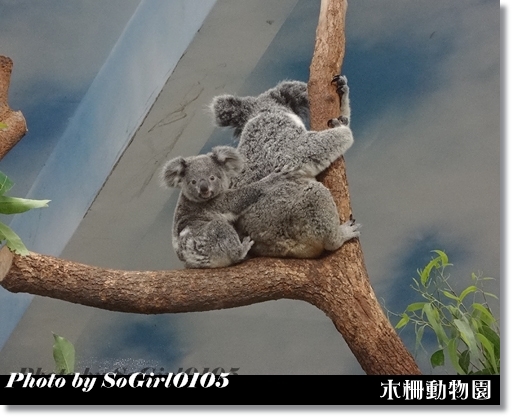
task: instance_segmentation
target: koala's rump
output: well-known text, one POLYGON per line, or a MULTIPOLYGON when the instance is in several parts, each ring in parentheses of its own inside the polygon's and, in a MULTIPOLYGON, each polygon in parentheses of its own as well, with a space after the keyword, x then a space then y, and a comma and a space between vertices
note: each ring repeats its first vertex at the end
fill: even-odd
POLYGON ((326 237, 334 227, 339 227, 339 219, 336 207, 329 190, 316 180, 307 179, 285 181, 272 189, 242 214, 237 222, 236 228, 241 236, 250 236, 255 242, 250 252, 255 255, 262 256, 309 258, 318 257, 323 251, 326 237))

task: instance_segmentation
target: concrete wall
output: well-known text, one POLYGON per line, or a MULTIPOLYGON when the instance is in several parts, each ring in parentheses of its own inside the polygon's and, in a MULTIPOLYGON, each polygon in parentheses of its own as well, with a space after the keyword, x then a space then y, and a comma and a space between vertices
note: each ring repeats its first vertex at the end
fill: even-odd
MULTIPOLYGON (((139 6, 79 105, 66 128, 27 194, 27 198, 43 198, 52 200, 49 209, 35 210, 13 218, 10 225, 19 235, 30 250, 46 254, 59 255, 76 229, 119 158, 142 122, 178 62, 214 4, 216 0, 182 0, 178 1, 156 0, 144 0, 139 6)), ((0 316, 2 320, 0 331, 0 348, 4 344, 32 299, 29 295, 11 294, 0 288, 0 316)))

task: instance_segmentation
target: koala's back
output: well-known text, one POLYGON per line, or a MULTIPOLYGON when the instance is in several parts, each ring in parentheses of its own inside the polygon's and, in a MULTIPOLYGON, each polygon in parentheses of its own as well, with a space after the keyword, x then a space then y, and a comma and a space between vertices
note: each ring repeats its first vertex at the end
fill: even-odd
POLYGON ((240 234, 250 236, 255 241, 251 253, 260 256, 268 256, 310 258, 319 256, 323 250, 336 250, 347 240, 359 236, 358 226, 351 221, 341 224, 336 206, 329 190, 314 178, 349 149, 353 142, 352 132, 348 126, 350 113, 346 78, 340 76, 334 78, 341 101, 341 118, 325 122, 332 128, 316 132, 307 130, 301 117, 309 116, 309 106, 306 83, 296 81, 285 81, 256 97, 238 97, 229 95, 217 96, 211 105, 217 125, 232 127, 239 140, 238 151, 245 157, 246 167, 232 183, 235 189, 255 182, 272 173, 276 169, 288 168, 299 169, 304 173, 304 177, 290 182, 267 194, 241 214, 235 226, 240 234))
POLYGON ((233 185, 237 187, 257 181, 270 174, 277 168, 281 168, 286 165, 297 166, 294 156, 297 151, 296 145, 300 137, 306 133, 306 129, 302 120, 295 113, 279 107, 274 110, 262 111, 248 121, 241 133, 237 149, 244 156, 246 163, 245 170, 233 181, 233 185))

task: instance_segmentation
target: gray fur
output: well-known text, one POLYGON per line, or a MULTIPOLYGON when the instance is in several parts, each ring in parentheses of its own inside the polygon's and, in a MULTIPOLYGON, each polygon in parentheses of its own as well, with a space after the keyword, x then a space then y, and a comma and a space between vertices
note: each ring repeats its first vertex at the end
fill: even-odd
POLYGON ((248 236, 240 238, 233 225, 242 213, 261 198, 276 198, 282 185, 303 174, 297 170, 294 174, 287 170, 275 172, 261 180, 234 190, 229 189, 230 183, 240 173, 244 166, 244 160, 234 148, 223 146, 216 147, 208 154, 184 158, 179 156, 167 162, 162 171, 163 184, 170 188, 181 187, 181 194, 175 211, 172 242, 179 259, 184 262, 187 268, 212 268, 228 266, 243 261, 253 244, 253 240, 248 236))
POLYGON ((247 164, 239 176, 233 178, 232 187, 236 189, 252 184, 278 169, 287 166, 308 174, 283 184, 278 195, 266 194, 253 203, 239 216, 235 226, 241 236, 250 236, 255 241, 250 253, 260 256, 311 258, 319 256, 325 250, 335 250, 348 240, 359 236, 358 225, 351 221, 340 225, 336 206, 329 190, 314 178, 348 150, 353 142, 352 132, 348 126, 350 119, 349 92, 346 77, 336 76, 333 81, 337 83, 337 90, 340 96, 341 116, 328 122, 332 129, 316 132, 307 130, 304 122, 309 118, 309 104, 306 83, 298 81, 285 81, 256 97, 238 97, 227 95, 215 97, 211 105, 216 123, 220 126, 232 127, 239 143, 237 148, 247 164))

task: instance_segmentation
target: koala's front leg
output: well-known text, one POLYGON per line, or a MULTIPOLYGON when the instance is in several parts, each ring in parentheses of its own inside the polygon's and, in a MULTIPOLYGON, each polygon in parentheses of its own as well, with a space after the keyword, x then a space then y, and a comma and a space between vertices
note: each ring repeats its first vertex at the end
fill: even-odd
POLYGON ((332 78, 332 83, 336 85, 336 90, 340 99, 340 115, 339 120, 342 116, 344 121, 343 123, 344 125, 349 126, 351 113, 349 98, 349 90, 347 76, 337 75, 332 78))
POLYGON ((346 152, 352 145, 354 140, 351 129, 347 126, 343 125, 339 119, 332 119, 333 128, 320 131, 310 131, 305 133, 300 141, 296 141, 298 149, 303 151, 290 164, 298 167, 312 176, 316 176, 327 168, 332 163, 346 152))

